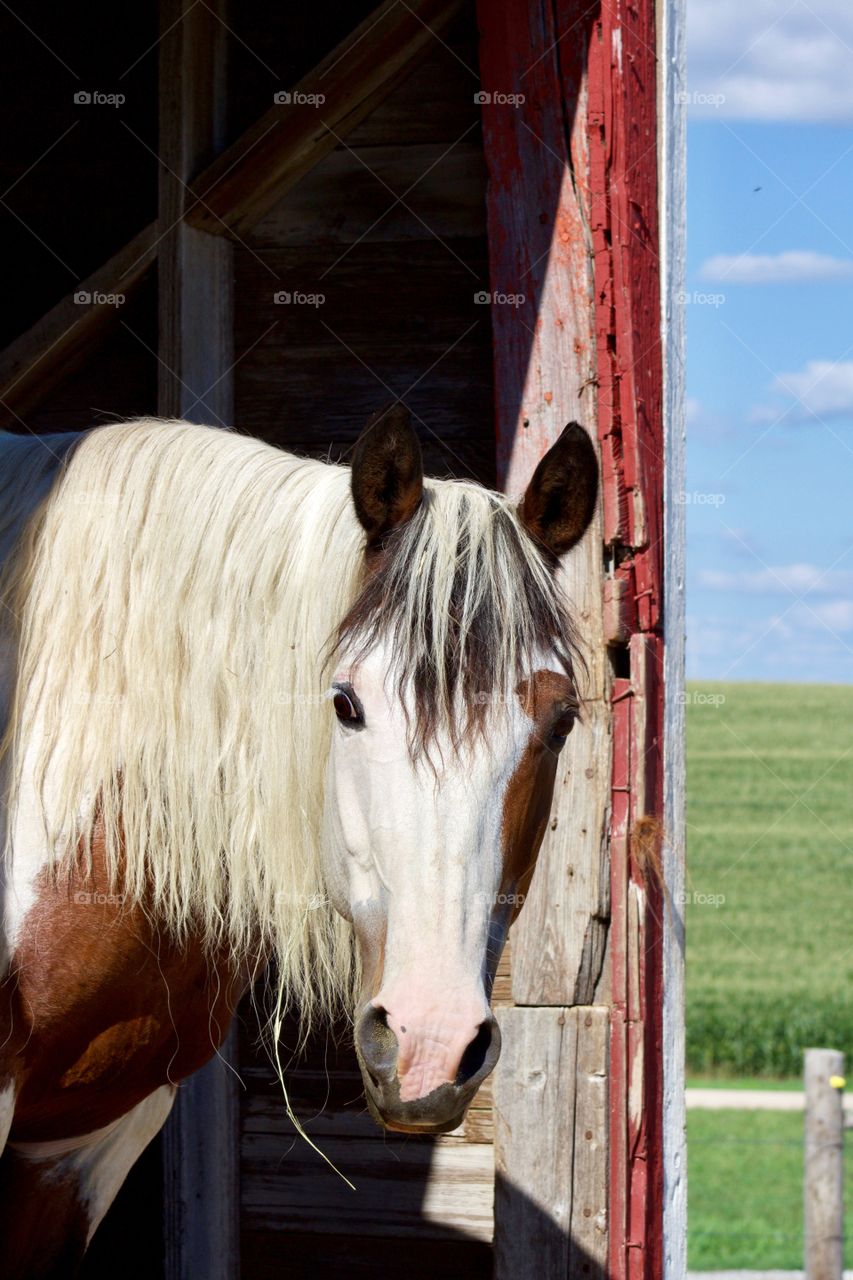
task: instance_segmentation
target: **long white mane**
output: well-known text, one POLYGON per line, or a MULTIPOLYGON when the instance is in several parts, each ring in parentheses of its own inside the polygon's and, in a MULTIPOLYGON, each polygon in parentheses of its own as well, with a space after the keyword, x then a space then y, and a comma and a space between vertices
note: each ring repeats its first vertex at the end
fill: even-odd
POLYGON ((15 560, 4 601, 20 620, 17 680, 6 742, 13 755, 11 807, 15 804, 29 733, 38 724, 40 749, 32 765, 35 790, 43 796, 46 844, 60 856, 88 840, 95 798, 102 813, 110 871, 132 899, 146 902, 180 936, 191 928, 242 958, 262 946, 277 958, 282 983, 306 1007, 330 1008, 350 980, 350 928, 325 904, 318 843, 330 725, 321 656, 334 625, 355 598, 362 564, 363 538, 351 505, 348 470, 293 457, 240 435, 178 422, 145 421, 96 429, 81 442, 38 513, 15 560))
MULTIPOLYGON (((354 976, 350 927, 328 905, 322 874, 320 840, 325 771, 333 716, 327 703, 329 641, 363 586, 364 537, 351 505, 349 469, 294 457, 250 438, 188 423, 145 420, 97 429, 78 442, 20 538, 5 575, 2 601, 16 618, 17 671, 3 752, 10 769, 8 805, 14 813, 25 772, 42 802, 45 839, 57 865, 78 847, 86 854, 95 808, 101 810, 110 872, 131 900, 145 902, 180 938, 191 930, 243 960, 260 946, 276 959, 281 993, 309 1012, 331 1012, 348 1000, 354 976)), ((456 598, 467 635, 467 618, 504 619, 505 655, 498 637, 488 658, 503 671, 516 658, 532 591, 556 626, 562 617, 554 586, 506 499, 468 483, 429 480, 424 514, 410 532, 408 589, 395 580, 389 596, 428 666, 445 663, 446 612, 456 598), (429 637, 416 624, 430 606, 441 611, 429 637), (429 582, 431 601, 419 600, 429 582)), ((31 472, 44 473, 36 453, 31 472)))

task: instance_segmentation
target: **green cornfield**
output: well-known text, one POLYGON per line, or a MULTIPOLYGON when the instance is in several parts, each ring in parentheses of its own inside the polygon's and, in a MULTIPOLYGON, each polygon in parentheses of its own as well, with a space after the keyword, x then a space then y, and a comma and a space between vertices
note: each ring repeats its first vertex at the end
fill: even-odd
POLYGON ((781 1077, 801 1075, 803 1047, 819 1044, 844 1050, 853 1071, 853 689, 845 686, 690 683, 686 692, 688 797, 686 916, 687 932, 687 1053, 690 1072, 719 1075, 781 1077))

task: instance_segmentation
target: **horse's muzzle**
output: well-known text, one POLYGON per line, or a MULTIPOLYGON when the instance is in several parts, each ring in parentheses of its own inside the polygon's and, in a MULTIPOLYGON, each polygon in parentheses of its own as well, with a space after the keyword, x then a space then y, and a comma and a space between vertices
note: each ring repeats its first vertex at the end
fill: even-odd
POLYGON ((382 1008, 368 1005, 357 1018, 355 1036, 356 1051, 363 1076, 369 1109, 374 1119, 384 1127, 396 1131, 420 1134, 440 1134, 458 1127, 477 1090, 497 1064, 501 1046, 500 1031, 496 1020, 491 1014, 483 1021, 461 1057, 454 1080, 441 1083, 422 1097, 412 1100, 403 1100, 400 1095, 400 1082, 397 1075, 398 1042, 382 1008))

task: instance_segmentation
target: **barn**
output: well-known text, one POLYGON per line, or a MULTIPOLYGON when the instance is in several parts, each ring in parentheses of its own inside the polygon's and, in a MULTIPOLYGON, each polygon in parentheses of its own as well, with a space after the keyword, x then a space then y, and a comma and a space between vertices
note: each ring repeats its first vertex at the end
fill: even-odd
POLYGON ((595 528, 561 570, 589 646, 585 723, 561 759, 554 811, 532 888, 503 958, 494 1000, 503 1032, 504 1056, 459 1130, 437 1140, 379 1133, 366 1113, 347 1027, 329 1028, 297 1055, 295 1026, 283 1040, 290 1099, 312 1139, 356 1187, 354 1193, 292 1129, 248 999, 223 1056, 186 1084, 164 1135, 145 1154, 98 1235, 83 1274, 114 1275, 119 1248, 127 1276, 219 1277, 430 1275, 678 1280, 685 1270, 682 963, 682 392, 683 0, 327 0, 325 4, 163 0, 160 7, 92 5, 89 21, 36 0, 24 20, 7 7, 2 19, 9 63, 3 208, 10 284, 0 376, 3 427, 20 432, 64 431, 150 412, 235 427, 291 450, 344 460, 367 416, 393 399, 409 406, 433 474, 469 476, 515 494, 570 418, 584 423, 599 447, 604 496, 595 528))

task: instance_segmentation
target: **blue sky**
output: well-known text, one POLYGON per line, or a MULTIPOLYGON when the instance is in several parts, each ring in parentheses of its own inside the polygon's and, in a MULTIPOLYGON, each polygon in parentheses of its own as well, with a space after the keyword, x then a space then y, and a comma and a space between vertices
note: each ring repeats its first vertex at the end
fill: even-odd
POLYGON ((687 273, 688 385, 687 521, 688 535, 688 676, 703 679, 852 682, 853 674, 853 4, 848 0, 749 0, 688 0, 690 92, 687 273))

